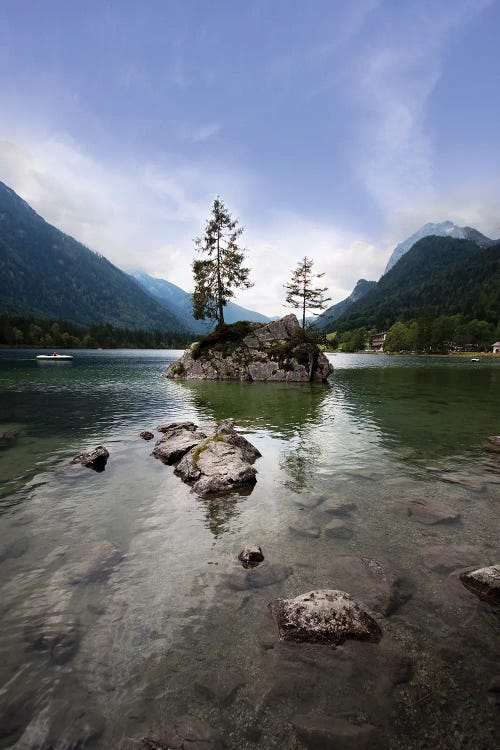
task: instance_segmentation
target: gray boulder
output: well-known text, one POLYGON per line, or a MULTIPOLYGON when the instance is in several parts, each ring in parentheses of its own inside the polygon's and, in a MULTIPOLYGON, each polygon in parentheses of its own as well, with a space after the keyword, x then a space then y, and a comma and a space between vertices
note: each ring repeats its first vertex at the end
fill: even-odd
POLYGON ((264 559, 261 547, 257 545, 245 545, 238 555, 238 559, 242 564, 245 569, 253 568, 260 564, 264 559))
POLYGON ((496 605, 500 605, 500 564, 482 568, 469 572, 465 572, 460 575, 460 579, 464 586, 481 599, 496 605))
POLYGON ((185 482, 191 485, 195 492, 200 495, 205 496, 230 492, 255 483, 257 471, 251 464, 262 454, 250 443, 236 432, 231 420, 224 420, 218 427, 214 435, 203 440, 189 450, 177 465, 175 472, 185 482))
POLYGON ((167 369, 165 376, 173 379, 266 381, 313 382, 325 382, 333 369, 327 358, 313 341, 305 337, 295 315, 291 314, 280 320, 265 324, 256 323, 238 324, 239 328, 231 327, 212 334, 204 341, 195 344, 185 351, 181 358, 167 369))
POLYGON ((163 437, 158 440, 153 450, 152 455, 166 464, 171 465, 178 461, 190 450, 200 444, 202 440, 206 439, 207 435, 203 432, 193 422, 183 422, 181 423, 173 423, 159 426, 157 430, 163 433, 163 437))
POLYGON ((336 646, 349 639, 373 642, 381 641, 382 632, 377 622, 366 612, 345 591, 324 589, 312 591, 291 599, 277 599, 269 605, 276 619, 281 639, 290 641, 314 643, 323 643, 336 646))
POLYGON ((74 464, 79 464, 85 467, 90 468, 97 472, 101 472, 104 471, 109 455, 109 451, 103 446, 98 446, 90 452, 83 452, 74 458, 72 462, 74 464))

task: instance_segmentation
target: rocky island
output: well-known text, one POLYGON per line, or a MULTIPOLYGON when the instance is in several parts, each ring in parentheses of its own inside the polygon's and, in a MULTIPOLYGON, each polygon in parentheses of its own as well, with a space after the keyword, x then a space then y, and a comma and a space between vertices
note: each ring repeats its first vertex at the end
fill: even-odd
POLYGON ((281 319, 265 324, 245 321, 226 326, 213 332, 191 346, 178 361, 171 365, 164 374, 167 378, 202 380, 277 381, 300 382, 325 382, 334 369, 315 341, 301 328, 295 315, 291 314, 281 319))

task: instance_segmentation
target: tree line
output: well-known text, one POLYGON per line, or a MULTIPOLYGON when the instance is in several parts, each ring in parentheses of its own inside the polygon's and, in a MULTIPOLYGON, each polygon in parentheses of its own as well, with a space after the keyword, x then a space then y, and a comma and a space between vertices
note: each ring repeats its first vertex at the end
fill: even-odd
MULTIPOLYGON (((387 330, 384 351, 391 353, 412 353, 443 354, 459 351, 484 352, 491 350, 492 344, 500 339, 500 322, 496 325, 487 321, 475 319, 469 320, 463 315, 434 315, 431 309, 423 309, 418 317, 409 321, 397 321, 387 330)), ((360 327, 350 330, 327 335, 330 348, 348 352, 362 351, 369 348, 371 338, 378 332, 375 328, 360 327)))
POLYGON ((70 349, 115 348, 146 348, 151 349, 184 348, 192 341, 192 335, 184 333, 156 330, 151 331, 120 328, 107 324, 97 324, 85 329, 65 320, 48 320, 0 314, 0 345, 12 347, 36 347, 47 349, 66 348, 70 349))

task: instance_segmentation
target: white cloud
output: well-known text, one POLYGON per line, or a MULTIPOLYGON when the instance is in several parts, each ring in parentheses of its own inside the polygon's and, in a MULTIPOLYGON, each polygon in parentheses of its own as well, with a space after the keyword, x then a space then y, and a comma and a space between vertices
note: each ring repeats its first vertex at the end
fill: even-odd
MULTIPOLYGON (((191 262, 195 254, 193 238, 202 233, 217 186, 224 185, 228 206, 235 216, 241 215, 240 208, 250 203, 251 175, 192 166, 148 164, 107 165, 92 158, 67 138, 59 136, 37 142, 30 138, 30 150, 9 142, 0 142, 0 177, 48 221, 103 255, 124 270, 139 268, 189 289, 192 283, 191 262)), ((333 225, 318 223, 290 213, 279 213, 263 219, 250 216, 244 211, 246 228, 242 240, 250 248, 249 261, 256 287, 238 295, 238 302, 269 314, 282 313, 283 286, 298 261, 306 254, 316 259, 317 272, 325 272, 324 282, 335 302, 346 296, 360 276, 374 278, 380 274, 383 264, 375 246, 333 225)))

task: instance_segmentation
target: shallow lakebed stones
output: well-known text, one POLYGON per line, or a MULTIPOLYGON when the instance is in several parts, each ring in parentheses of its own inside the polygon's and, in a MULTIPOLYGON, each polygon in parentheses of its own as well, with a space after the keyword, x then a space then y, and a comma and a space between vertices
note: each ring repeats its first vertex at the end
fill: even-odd
POLYGON ((500 564, 497 564, 460 574, 460 580, 464 586, 472 592, 479 598, 492 604, 500 605, 500 564))
POLYGON ((99 446, 88 452, 83 452, 74 458, 72 462, 74 464, 79 464, 85 467, 90 468, 97 472, 101 472, 105 470, 106 464, 109 457, 109 451, 103 446, 99 446))
POLYGON ((257 471, 252 465, 261 454, 255 447, 235 430, 233 420, 227 419, 218 424, 214 433, 208 436, 192 422, 173 423, 159 426, 158 430, 163 433, 163 437, 157 442, 152 455, 169 465, 175 465, 175 473, 197 493, 202 496, 220 495, 255 484, 257 471))
POLYGON ((336 647, 349 639, 373 642, 381 641, 382 632, 378 623, 353 600, 350 595, 343 591, 331 589, 309 591, 292 599, 277 599, 270 603, 270 608, 276 620, 281 638, 290 641, 328 644, 336 647))
POLYGON ((310 382, 325 382, 333 369, 326 356, 312 340, 306 339, 295 315, 291 314, 279 320, 265 324, 259 323, 234 324, 215 332, 185 351, 181 358, 167 369, 164 376, 175 379, 310 382))

